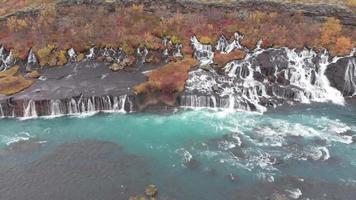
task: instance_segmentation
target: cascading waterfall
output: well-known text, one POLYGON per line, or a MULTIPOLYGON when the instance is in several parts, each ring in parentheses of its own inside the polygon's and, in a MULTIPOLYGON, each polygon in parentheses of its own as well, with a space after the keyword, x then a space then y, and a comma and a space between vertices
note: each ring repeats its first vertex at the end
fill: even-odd
MULTIPOLYGON (((344 98, 341 92, 331 86, 325 72, 329 64, 337 62, 338 58, 330 59, 327 50, 319 54, 312 50, 306 49, 299 51, 293 49, 283 48, 277 48, 261 49, 259 41, 255 50, 247 52, 245 59, 232 61, 226 64, 223 72, 218 72, 213 69, 208 70, 198 69, 190 72, 185 91, 180 100, 180 105, 188 107, 212 107, 210 99, 213 97, 217 100, 216 106, 220 108, 239 109, 252 111, 265 112, 268 107, 274 107, 284 103, 293 102, 307 103, 314 102, 329 102, 341 105, 344 105, 344 98)), ((238 41, 243 37, 239 34, 235 34, 235 40, 229 44, 224 36, 219 39, 215 49, 226 55, 236 49, 243 49, 247 51, 238 41)), ((354 63, 349 63, 349 68, 346 73, 345 91, 355 87, 355 69, 352 68, 354 63)), ((205 55, 203 52, 210 49, 201 44, 194 36, 191 41, 197 55, 205 55)), ((197 57, 203 64, 212 63, 207 56, 197 57)))
MULTIPOLYGON (((286 79, 290 81, 290 85, 293 85, 301 88, 303 92, 298 95, 299 100, 303 103, 310 103, 310 101, 320 102, 324 102, 328 101, 337 104, 344 104, 344 99, 340 91, 336 89, 331 87, 327 77, 325 75, 325 71, 327 67, 331 62, 329 62, 329 56, 326 50, 319 55, 318 55, 312 50, 308 50, 306 49, 299 53, 289 49, 285 48, 289 60, 288 73, 286 73, 286 79), (312 61, 316 58, 320 59, 318 63, 312 61), (290 77, 287 75, 290 74, 290 77)), ((336 63, 336 60, 331 61, 336 63)))

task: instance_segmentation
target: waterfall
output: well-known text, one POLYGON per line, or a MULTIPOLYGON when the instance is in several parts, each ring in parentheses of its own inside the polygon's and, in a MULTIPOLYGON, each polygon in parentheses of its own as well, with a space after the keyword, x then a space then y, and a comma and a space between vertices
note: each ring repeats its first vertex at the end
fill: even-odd
POLYGON ((96 111, 95 108, 95 103, 94 99, 89 98, 88 100, 87 107, 88 108, 86 112, 95 112, 96 111))
POLYGON ((310 101, 321 102, 326 102, 326 101, 338 104, 344 104, 344 99, 341 92, 331 87, 327 77, 325 75, 325 71, 327 67, 330 63, 328 53, 325 51, 318 56, 313 50, 309 50, 305 49, 302 52, 298 53, 294 50, 290 50, 285 48, 289 62, 288 71, 290 75, 289 80, 291 85, 301 88, 304 94, 300 93, 302 96, 299 97, 303 103, 310 103, 310 101), (319 62, 313 62, 314 58, 319 58, 319 62))
POLYGON ((198 60, 200 61, 200 65, 208 65, 213 63, 214 52, 212 50, 212 46, 210 45, 205 45, 200 43, 196 37, 197 36, 193 36, 191 39, 191 43, 193 47, 194 51, 194 57, 198 60))
POLYGON ((226 47, 229 45, 227 40, 223 34, 219 39, 217 44, 215 48, 217 49, 215 50, 222 52, 226 52, 226 47))
POLYGON ((243 48, 241 44, 240 45, 240 40, 244 38, 243 37, 241 34, 237 33, 234 34, 235 39, 223 49, 221 51, 222 53, 226 53, 227 54, 231 52, 236 49, 241 49, 243 48))
POLYGON ((76 53, 74 49, 72 48, 70 48, 67 53, 70 59, 70 61, 75 61, 76 59, 77 54, 76 53))
POLYGON ((0 118, 5 117, 4 111, 2 107, 2 105, 0 102, 0 118))
POLYGON ((4 48, 2 45, 0 48, 0 60, 4 60, 5 58, 4 52, 4 48))
POLYGON ((0 56, 2 61, 2 65, 0 67, 0 71, 9 69, 13 63, 14 62, 13 55, 11 51, 11 49, 8 55, 6 57, 5 52, 5 51, 3 47, 1 47, 0 52, 0 56))
POLYGON ((348 61, 347 67, 345 73, 345 80, 344 89, 343 87, 344 92, 349 93, 347 94, 352 94, 352 96, 356 95, 356 59, 352 59, 348 61))
POLYGON ((51 114, 50 114, 52 117, 57 116, 59 116, 63 114, 61 111, 60 106, 61 101, 59 100, 51 100, 50 103, 50 107, 51 111, 50 109, 51 113, 50 111, 51 114))
POLYGON ((23 117, 26 118, 36 118, 38 116, 37 113, 36 108, 35 101, 31 100, 29 102, 28 100, 27 106, 24 105, 23 117))
POLYGON ((95 57, 95 48, 93 47, 94 48, 90 48, 89 53, 90 54, 86 55, 86 58, 89 59, 94 59, 95 57))
POLYGON ((56 117, 61 116, 67 115, 71 115, 92 114, 102 112, 110 112, 125 113, 134 111, 134 103, 131 98, 127 95, 115 96, 106 95, 106 96, 79 97, 64 99, 40 100, 36 101, 32 100, 21 102, 21 106, 22 112, 16 112, 18 111, 17 107, 18 103, 14 102, 10 103, 9 102, 0 104, 0 117, 15 117, 32 118, 40 116, 56 117))
MULTIPOLYGON (((222 108, 247 110, 252 111, 265 112, 268 107, 274 107, 284 103, 295 102, 305 103, 318 102, 329 102, 341 105, 344 105, 344 98, 341 92, 331 86, 325 72, 329 65, 337 61, 337 59, 330 59, 327 51, 318 54, 312 50, 306 49, 299 51, 292 49, 285 48, 273 49, 261 49, 259 41, 255 50, 249 52, 245 59, 232 61, 226 64, 223 71, 218 72, 214 70, 209 71, 198 69, 191 71, 188 78, 183 96, 179 105, 190 107, 211 107, 209 101, 210 97, 215 96, 217 103, 217 107, 222 108)), ((349 61, 345 77, 345 90, 354 92, 355 84, 355 60, 349 61)), ((243 48, 238 42, 242 36, 236 34, 234 42, 229 44, 225 49, 238 48, 243 48)), ((224 38, 220 38, 218 42, 217 49, 224 50, 224 38)), ((193 47, 198 50, 204 48, 197 43, 196 38, 192 38, 193 47)))
POLYGON ((37 59, 35 55, 32 50, 33 49, 31 49, 28 56, 27 60, 27 64, 36 64, 37 63, 37 59))
POLYGON ((119 98, 121 106, 119 110, 119 112, 126 113, 125 108, 125 104, 127 99, 127 95, 122 95, 124 96, 120 96, 119 98))
POLYGON ((174 48, 173 55, 173 57, 179 58, 184 56, 182 54, 181 52, 182 46, 183 48, 182 44, 176 44, 174 48))
POLYGON ((71 98, 69 102, 68 103, 68 114, 73 115, 71 114, 75 114, 79 112, 79 109, 77 103, 75 99, 71 98))

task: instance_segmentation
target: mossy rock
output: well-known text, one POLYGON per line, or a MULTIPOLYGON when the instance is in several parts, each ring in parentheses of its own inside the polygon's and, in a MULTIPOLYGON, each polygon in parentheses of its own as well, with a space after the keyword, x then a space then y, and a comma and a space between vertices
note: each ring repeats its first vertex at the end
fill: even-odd
POLYGON ((26 79, 21 75, 17 76, 9 76, 0 79, 0 94, 7 95, 7 96, 15 94, 20 92, 26 89, 31 86, 34 82, 33 80, 28 80, 26 79))
POLYGON ((149 185, 145 190, 145 194, 149 197, 153 197, 157 196, 158 192, 158 188, 154 185, 149 185))

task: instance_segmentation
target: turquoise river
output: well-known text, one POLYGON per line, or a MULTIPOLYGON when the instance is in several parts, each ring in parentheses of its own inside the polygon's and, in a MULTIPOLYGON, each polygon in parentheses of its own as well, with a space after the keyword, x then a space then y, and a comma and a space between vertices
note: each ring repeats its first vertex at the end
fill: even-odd
POLYGON ((138 114, 102 113, 90 116, 71 116, 54 118, 20 119, 0 119, 0 199, 10 199, 99 200, 127 199, 131 196, 143 195, 146 185, 156 184, 159 190, 158 199, 197 200, 266 199, 356 199, 356 107, 349 105, 345 107, 327 104, 313 104, 281 108, 262 114, 221 110, 180 110, 173 113, 142 113, 138 114))

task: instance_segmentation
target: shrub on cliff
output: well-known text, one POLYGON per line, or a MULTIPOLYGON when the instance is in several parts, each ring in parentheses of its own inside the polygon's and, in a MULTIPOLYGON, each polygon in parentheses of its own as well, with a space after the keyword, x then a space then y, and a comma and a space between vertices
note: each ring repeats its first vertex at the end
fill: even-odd
POLYGON ((167 104, 171 104, 175 102, 175 95, 180 92, 184 90, 185 83, 188 78, 188 73, 191 68, 198 64, 198 62, 191 58, 185 58, 184 60, 177 62, 173 62, 166 65, 151 72, 147 75, 148 81, 134 87, 135 94, 157 94, 156 98, 161 101, 167 104))

